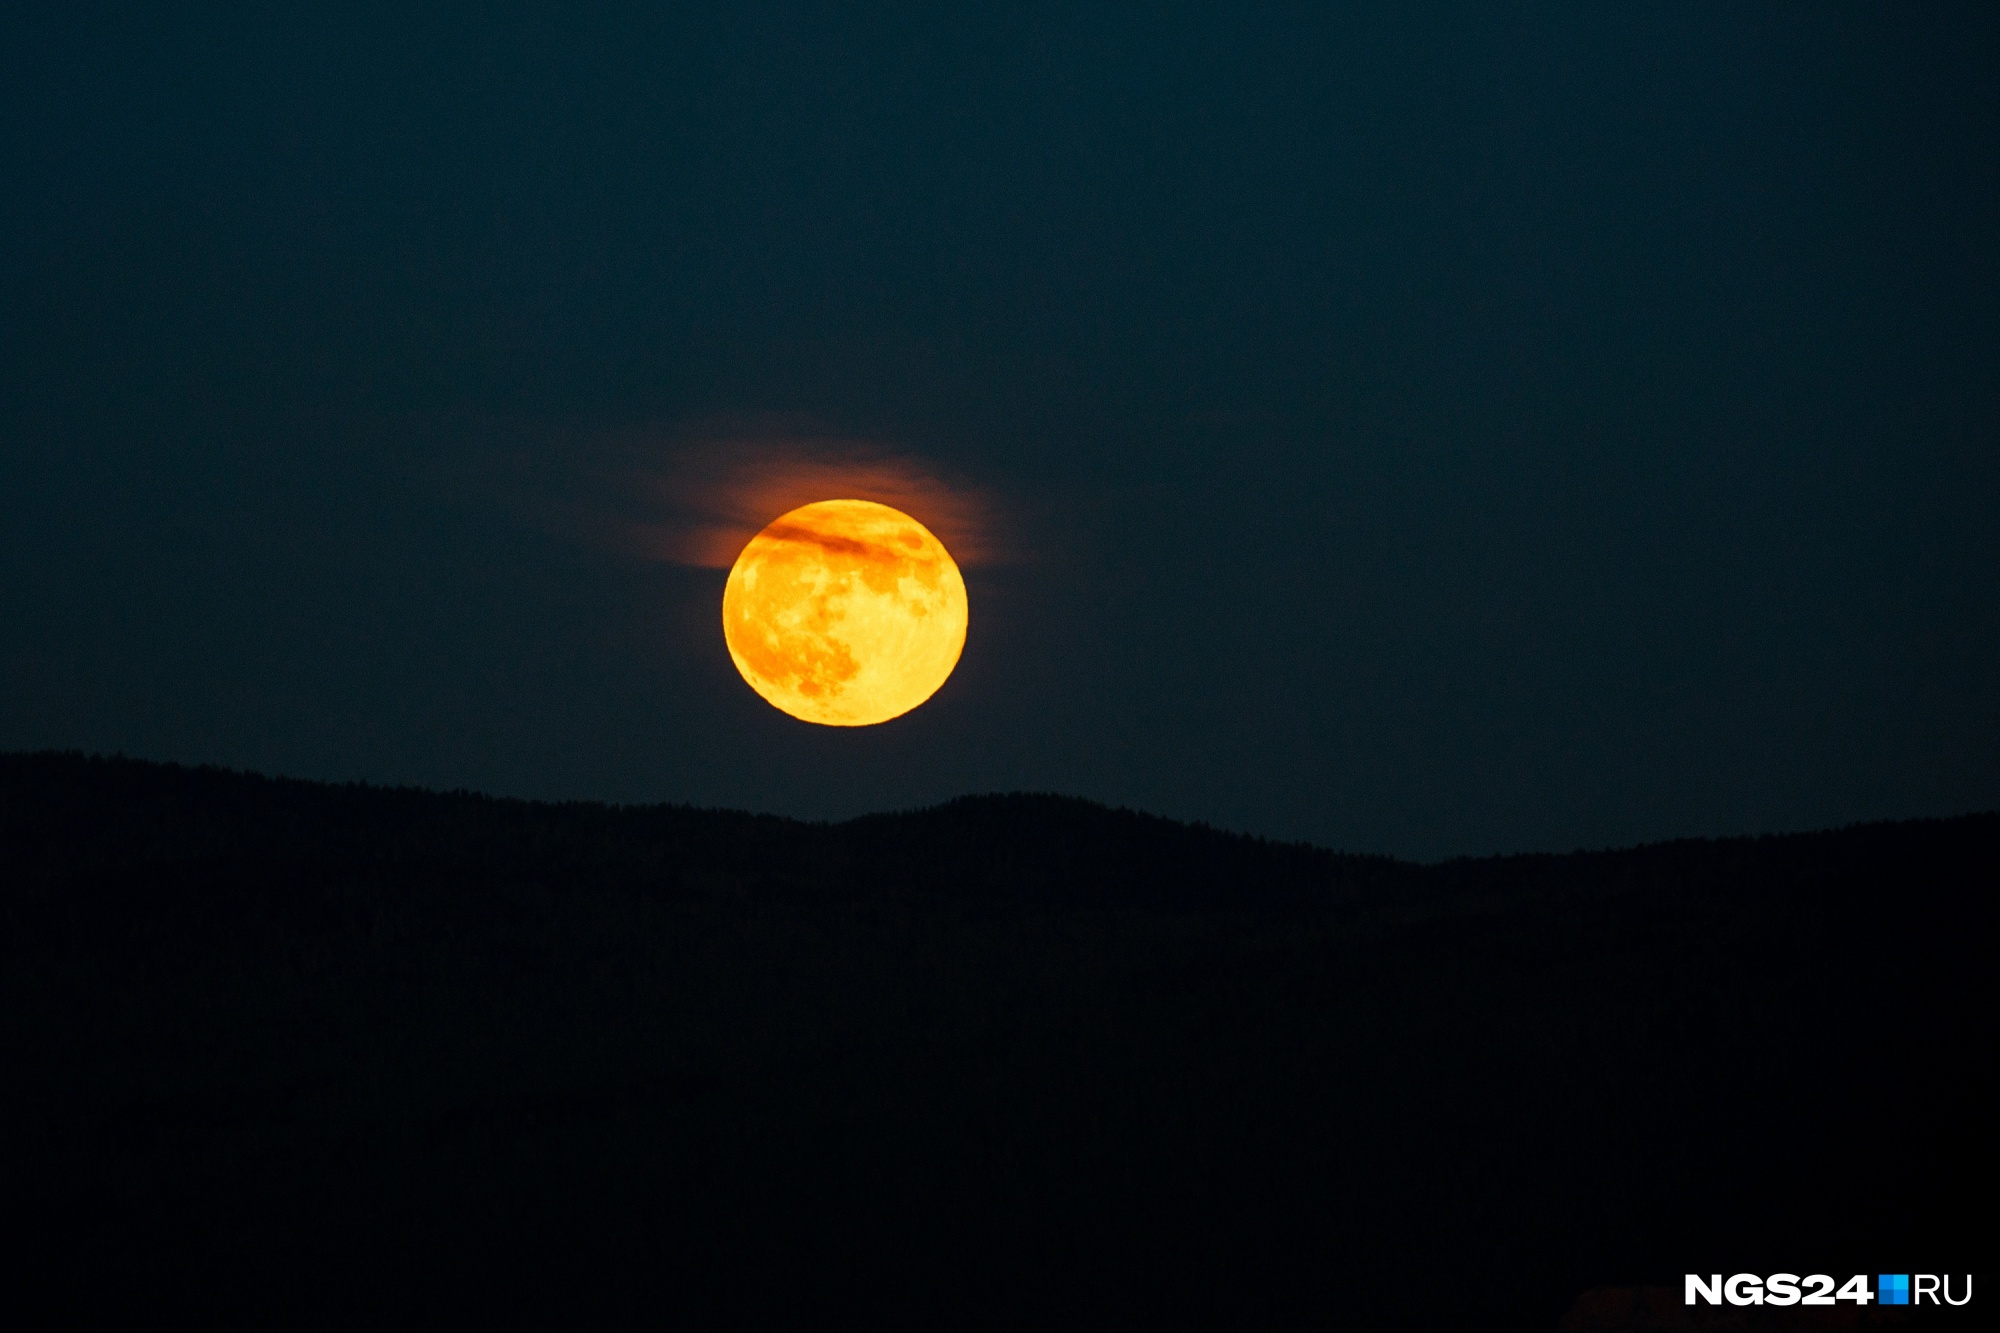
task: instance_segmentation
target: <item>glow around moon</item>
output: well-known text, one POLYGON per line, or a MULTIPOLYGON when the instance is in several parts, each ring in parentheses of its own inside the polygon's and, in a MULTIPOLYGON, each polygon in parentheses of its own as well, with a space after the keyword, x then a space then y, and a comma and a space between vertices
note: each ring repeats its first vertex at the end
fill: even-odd
POLYGON ((917 521, 896 509, 868 501, 840 499, 811 503, 780 516, 748 543, 731 568, 723 600, 724 635, 735 666, 754 690, 772 705, 801 720, 831 726, 865 726, 890 720, 922 704, 946 681, 960 658, 968 625, 968 600, 961 572, 941 542, 917 521))

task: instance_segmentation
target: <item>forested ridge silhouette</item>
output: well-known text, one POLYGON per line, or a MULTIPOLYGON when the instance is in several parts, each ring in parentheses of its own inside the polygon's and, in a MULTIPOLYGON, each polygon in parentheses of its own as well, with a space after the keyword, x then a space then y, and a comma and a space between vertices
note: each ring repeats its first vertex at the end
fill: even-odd
POLYGON ((474 1320, 490 1326, 612 1327, 713 1322, 956 1326, 1149 1325, 1550 1328, 1576 1293, 1599 1283, 1677 1282, 1681 1271, 1809 1271, 1893 1261, 1968 1266, 1956 1217, 1989 1194, 1991 894, 2000 874, 2000 814, 1428 865, 1279 844, 1049 795, 986 796, 830 825, 682 807, 536 803, 45 753, 0 755, 5 1191, 25 1301, 95 1316, 295 1328, 474 1320))

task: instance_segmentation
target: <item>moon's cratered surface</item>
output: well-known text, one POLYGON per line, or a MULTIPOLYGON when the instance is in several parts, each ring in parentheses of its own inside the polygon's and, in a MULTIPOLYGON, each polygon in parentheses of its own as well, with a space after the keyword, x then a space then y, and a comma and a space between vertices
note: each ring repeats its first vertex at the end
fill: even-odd
POLYGON ((922 704, 946 681, 960 658, 968 625, 968 599, 961 572, 942 543, 918 521, 889 506, 863 500, 837 499, 809 504, 780 516, 749 542, 733 564, 723 599, 724 636, 735 665, 752 688, 773 706, 804 721, 833 726, 862 726, 888 721, 922 704))

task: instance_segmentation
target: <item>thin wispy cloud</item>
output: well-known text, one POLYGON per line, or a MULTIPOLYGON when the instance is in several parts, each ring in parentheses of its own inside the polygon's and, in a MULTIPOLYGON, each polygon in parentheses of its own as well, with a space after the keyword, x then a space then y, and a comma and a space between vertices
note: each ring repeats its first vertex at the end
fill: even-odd
POLYGON ((1005 539, 1001 505, 992 491, 953 475, 928 459, 869 441, 766 427, 693 433, 658 444, 638 465, 633 508, 641 514, 622 524, 621 544, 650 558, 701 568, 727 569, 752 537, 780 516, 803 505, 831 498, 878 501, 909 514, 938 536, 962 567, 1007 563, 1018 554, 1005 539))

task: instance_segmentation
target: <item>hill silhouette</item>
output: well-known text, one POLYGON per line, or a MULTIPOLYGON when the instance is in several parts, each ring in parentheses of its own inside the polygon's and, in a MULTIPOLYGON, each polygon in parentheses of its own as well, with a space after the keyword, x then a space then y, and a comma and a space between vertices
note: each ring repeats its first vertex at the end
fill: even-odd
POLYGON ((25 1301, 55 1302, 77 1325, 109 1318, 287 1328, 476 1321, 487 1326, 637 1327, 690 1322, 957 1326, 1153 1325, 1552 1328, 1576 1294, 1602 1285, 1678 1285, 1680 1273, 1972 1268, 1960 1216, 1988 1199, 1990 894, 2000 876, 2000 814, 1431 866, 1282 845, 1053 796, 990 796, 826 826, 724 811, 535 802, 297 781, 66 754, 0 755, 0 1028, 8 1210, 25 1301))

